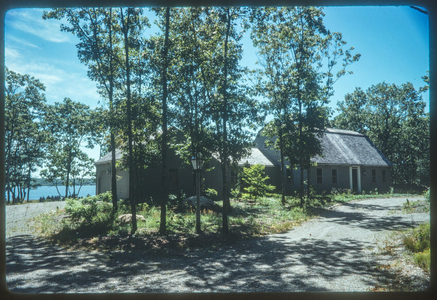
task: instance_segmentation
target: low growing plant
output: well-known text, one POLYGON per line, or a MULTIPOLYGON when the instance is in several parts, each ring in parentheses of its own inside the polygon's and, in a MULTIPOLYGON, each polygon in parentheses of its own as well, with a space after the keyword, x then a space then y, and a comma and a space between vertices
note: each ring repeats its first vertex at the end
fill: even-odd
POLYGON ((425 224, 421 224, 421 225, 405 235, 403 239, 403 243, 407 249, 414 253, 414 258, 416 263, 425 270, 429 270, 430 266, 430 224, 429 223, 425 224))

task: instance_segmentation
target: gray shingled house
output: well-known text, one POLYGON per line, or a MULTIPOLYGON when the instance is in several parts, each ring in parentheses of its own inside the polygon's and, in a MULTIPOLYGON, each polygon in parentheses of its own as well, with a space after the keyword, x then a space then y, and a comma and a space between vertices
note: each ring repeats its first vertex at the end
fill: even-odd
MULTIPOLYGON (((173 149, 170 149, 168 154, 167 169, 167 176, 170 194, 179 195, 183 193, 187 196, 191 196, 195 195, 195 179, 191 164, 184 163, 182 159, 178 157, 173 149)), ((157 164, 139 172, 142 177, 142 184, 140 188, 141 200, 146 201, 150 199, 156 200, 160 198, 161 194, 161 180, 162 168, 160 164, 157 164)), ((218 194, 216 197, 211 197, 215 200, 222 199, 222 178, 220 161, 213 155, 210 161, 206 163, 202 175, 204 187, 216 190, 218 194)), ((107 191, 111 191, 111 152, 95 162, 96 172, 96 193, 99 194, 107 191)), ((126 199, 130 196, 128 190, 129 184, 129 171, 117 168, 117 189, 118 199, 126 199)), ((247 158, 250 164, 260 163, 269 167, 271 165, 268 159, 257 149, 253 149, 251 156, 247 158)), ((237 179, 236 174, 232 168, 228 168, 228 176, 231 180, 231 184, 234 185, 237 179)), ((116 160, 122 159, 122 154, 118 149, 116 152, 116 160)), ((246 160, 239 163, 241 168, 246 160)))
MULTIPOLYGON (((331 129, 326 129, 325 134, 321 139, 323 154, 312 159, 316 166, 310 167, 310 184, 319 192, 329 192, 333 189, 349 189, 357 193, 373 191, 377 188, 379 192, 388 191, 391 183, 390 163, 387 159, 375 146, 367 136, 352 131, 331 129)), ((239 166, 260 164, 265 166, 265 172, 270 178, 268 182, 277 188, 275 192, 280 192, 281 181, 280 152, 266 146, 265 142, 267 138, 258 134, 250 155, 238 162, 239 166)), ((167 174, 169 182, 170 194, 177 194, 183 191, 188 197, 195 194, 194 179, 191 166, 184 163, 174 152, 170 150, 167 174)), ((159 198, 161 185, 161 167, 157 166, 146 169, 142 175, 143 183, 141 193, 143 199, 159 198)), ((96 194, 111 190, 111 171, 110 167, 111 157, 110 153, 96 162, 96 194)), ((218 192, 217 199, 222 199, 222 181, 220 161, 213 157, 209 163, 208 168, 214 167, 211 171, 203 172, 204 183, 205 187, 214 189, 218 192)), ((285 190, 288 195, 292 194, 293 190, 299 190, 300 170, 296 169, 293 173, 288 168, 283 172, 287 177, 285 190)), ((118 178, 117 185, 118 195, 120 199, 128 198, 128 190, 129 176, 128 171, 117 169, 118 178)), ((231 180, 231 186, 237 181, 236 172, 230 168, 228 176, 231 180)), ((116 151, 116 159, 121 159, 121 153, 116 151)), ((307 178, 307 170, 305 170, 305 178, 307 178)))
MULTIPOLYGON (((389 190, 391 182, 391 175, 390 171, 391 164, 385 156, 381 153, 367 136, 354 131, 333 129, 327 128, 321 140, 323 151, 323 155, 314 157, 311 161, 316 165, 310 168, 310 184, 319 192, 329 192, 333 189, 349 189, 356 193, 373 191, 376 189, 380 192, 384 192, 389 190)), ((271 177, 270 184, 280 187, 280 160, 279 151, 277 151, 265 146, 266 137, 258 135, 255 141, 256 146, 271 162, 275 167, 276 176, 269 174, 273 171, 265 172, 271 177)), ((287 194, 291 193, 293 189, 298 190, 300 187, 300 170, 296 169, 291 175, 290 170, 286 170, 287 184, 285 188, 287 194)), ((307 171, 305 170, 305 180, 307 177, 307 171)))

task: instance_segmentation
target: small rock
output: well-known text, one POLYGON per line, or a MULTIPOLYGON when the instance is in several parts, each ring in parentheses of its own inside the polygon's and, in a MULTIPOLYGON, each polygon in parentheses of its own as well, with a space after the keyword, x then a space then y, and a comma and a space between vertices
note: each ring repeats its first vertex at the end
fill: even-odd
MULTIPOLYGON (((210 199, 206 197, 202 196, 200 198, 200 208, 203 209, 209 209, 216 210, 218 207, 218 205, 214 203, 215 202, 210 199)), ((195 208, 197 205, 197 198, 196 196, 192 196, 182 201, 188 206, 190 206, 195 208)))
MULTIPOLYGON (((118 220, 122 223, 128 223, 132 221, 132 214, 123 214, 118 217, 118 220)), ((140 215, 136 215, 137 222, 138 221, 146 221, 144 217, 145 216, 140 215)))

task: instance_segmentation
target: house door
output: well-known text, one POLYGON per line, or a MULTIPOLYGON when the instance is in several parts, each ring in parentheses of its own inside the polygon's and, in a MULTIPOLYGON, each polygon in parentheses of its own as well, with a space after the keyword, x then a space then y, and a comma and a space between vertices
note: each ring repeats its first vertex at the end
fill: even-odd
POLYGON ((361 193, 360 167, 350 167, 350 190, 356 193, 361 193))
POLYGON ((352 170, 352 191, 354 192, 358 192, 358 179, 357 170, 358 169, 354 168, 352 170))

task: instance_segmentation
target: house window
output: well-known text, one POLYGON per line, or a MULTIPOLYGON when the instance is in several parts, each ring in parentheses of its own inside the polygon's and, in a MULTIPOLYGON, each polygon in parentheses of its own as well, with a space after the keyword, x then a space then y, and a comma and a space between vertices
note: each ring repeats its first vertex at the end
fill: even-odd
POLYGON ((317 184, 321 184, 323 183, 322 176, 322 170, 321 168, 317 168, 316 170, 317 178, 317 184))
POLYGON ((332 184, 337 184, 337 169, 332 169, 332 184))
POLYGON ((372 169, 372 183, 376 183, 376 170, 372 169))
POLYGON ((169 189, 173 191, 178 189, 178 169, 170 169, 169 172, 169 189))
POLYGON ((386 170, 382 170, 382 182, 386 182, 386 170))

